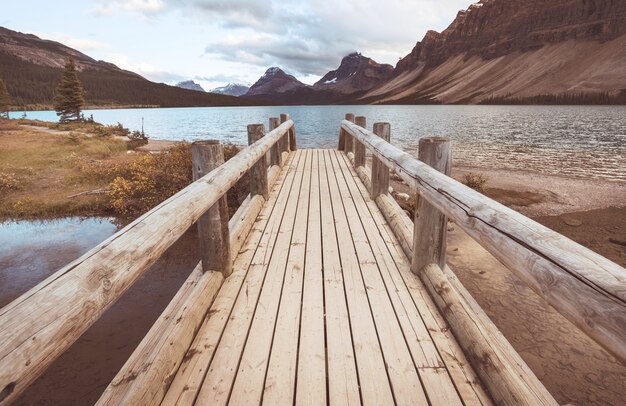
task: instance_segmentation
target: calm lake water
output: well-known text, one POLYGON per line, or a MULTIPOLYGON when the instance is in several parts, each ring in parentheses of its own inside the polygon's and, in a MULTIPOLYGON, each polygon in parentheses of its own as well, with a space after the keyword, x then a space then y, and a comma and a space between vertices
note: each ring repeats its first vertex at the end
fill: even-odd
POLYGON ((116 232, 118 227, 111 218, 90 218, 84 219, 72 217, 57 220, 45 221, 14 221, 0 223, 0 308, 14 299, 68 263, 77 258, 116 232))
MULTIPOLYGON (((155 139, 181 140, 218 139, 228 143, 246 144, 246 124, 267 122, 268 117, 288 112, 296 125, 298 145, 304 148, 336 147, 339 122, 347 111, 368 117, 368 129, 377 121, 391 122, 393 144, 415 154, 420 137, 438 135, 450 136, 453 141, 453 157, 455 164, 465 166, 530 170, 545 173, 626 181, 626 106, 285 106, 280 107, 237 107, 96 110, 84 112, 86 116, 93 114, 95 120, 107 124, 121 123, 132 130, 140 129, 143 117, 146 134, 155 139)), ((56 121, 57 117, 53 111, 26 112, 29 118, 56 121)), ((22 114, 15 112, 11 117, 17 117, 22 114)))

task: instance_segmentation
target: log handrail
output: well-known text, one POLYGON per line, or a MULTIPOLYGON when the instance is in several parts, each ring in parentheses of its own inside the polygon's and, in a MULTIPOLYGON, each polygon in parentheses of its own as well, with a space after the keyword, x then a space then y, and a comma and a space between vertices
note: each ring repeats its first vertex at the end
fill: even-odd
POLYGON ((619 265, 509 208, 481 194, 434 169, 367 130, 347 120, 342 120, 341 128, 347 136, 361 143, 386 166, 393 170, 425 199, 457 224, 560 313, 623 363, 626 362, 626 277, 626 270, 619 265))
POLYGON ((265 159, 267 152, 287 134, 295 134, 293 121, 287 120, 279 126, 223 164, 143 215, 103 242, 49 277, 0 310, 0 405, 9 404, 58 357, 74 343, 161 255, 169 247, 261 159, 265 159))

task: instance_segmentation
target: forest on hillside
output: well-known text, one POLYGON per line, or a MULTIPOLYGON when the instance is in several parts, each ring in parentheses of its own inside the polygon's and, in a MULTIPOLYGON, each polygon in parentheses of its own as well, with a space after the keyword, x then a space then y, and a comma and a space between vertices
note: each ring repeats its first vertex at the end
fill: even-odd
MULTIPOLYGON (((129 105, 142 106, 179 107, 218 106, 261 105, 266 103, 258 100, 254 101, 236 97, 210 93, 206 93, 179 88, 160 83, 151 82, 129 71, 104 70, 85 70, 79 73, 79 77, 85 89, 87 104, 91 106, 129 105)), ((48 67, 30 63, 7 53, 0 52, 0 76, 4 81, 15 106, 51 105, 55 89, 59 82, 62 75, 62 69, 48 67)))

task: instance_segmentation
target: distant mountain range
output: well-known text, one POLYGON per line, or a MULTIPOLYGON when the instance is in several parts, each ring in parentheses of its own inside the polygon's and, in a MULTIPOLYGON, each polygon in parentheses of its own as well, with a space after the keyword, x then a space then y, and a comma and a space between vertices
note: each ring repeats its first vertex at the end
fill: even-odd
POLYGON ((225 86, 212 89, 210 92, 220 94, 235 96, 242 96, 246 94, 249 90, 249 86, 241 84, 230 83, 225 86))
POLYGON ((50 104, 64 64, 69 55, 76 60, 87 94, 87 102, 93 104, 134 104, 168 106, 240 105, 274 103, 295 104, 365 104, 376 103, 399 104, 475 104, 479 103, 526 104, 626 104, 626 0, 482 0, 460 11, 448 28, 441 32, 429 31, 395 67, 379 63, 356 52, 342 58, 338 68, 327 73, 314 85, 307 85, 277 67, 271 67, 250 87, 232 84, 206 92, 193 81, 180 82, 176 87, 151 82, 134 73, 122 70, 110 63, 95 60, 64 45, 0 27, 0 74, 17 104, 50 104))
POLYGON ((176 84, 176 88, 177 87, 190 90, 204 92, 206 91, 202 88, 202 86, 196 83, 192 80, 186 80, 188 81, 183 81, 176 84))
POLYGON ((389 65, 382 65, 358 53, 352 53, 342 59, 339 67, 335 70, 329 72, 313 85, 306 85, 277 67, 270 67, 256 83, 252 85, 246 95, 247 97, 284 103, 312 104, 349 102, 388 79, 393 71, 393 67, 389 65))
POLYGON ((418 42, 410 54, 399 61, 395 68, 380 64, 359 54, 351 54, 343 59, 338 69, 329 72, 311 87, 306 85, 276 67, 270 68, 251 88, 246 96, 283 103, 306 104, 320 103, 455 104, 495 103, 500 104, 626 104, 626 0, 482 0, 459 12, 450 26, 441 33, 429 30, 422 41, 418 42))
POLYGON ((164 84, 152 82, 135 73, 120 69, 113 64, 101 61, 97 61, 82 53, 57 42, 41 39, 34 35, 21 33, 0 27, 0 76, 5 83, 14 103, 21 106, 37 106, 46 107, 51 105, 55 89, 60 80, 63 67, 69 56, 75 60, 86 94, 86 102, 93 106, 121 105, 175 107, 182 106, 229 106, 262 104, 266 102, 217 94, 194 91, 164 84))

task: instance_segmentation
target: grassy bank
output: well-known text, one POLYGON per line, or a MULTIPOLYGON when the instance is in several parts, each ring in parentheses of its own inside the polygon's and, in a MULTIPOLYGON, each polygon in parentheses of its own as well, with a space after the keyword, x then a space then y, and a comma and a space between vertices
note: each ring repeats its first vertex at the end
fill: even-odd
MULTIPOLYGON (((126 137, 127 131, 120 126, 105 126, 95 123, 60 124, 27 120, 0 120, 0 221, 26 219, 49 219, 70 216, 116 216, 131 219, 142 214, 191 183, 191 159, 190 144, 183 142, 171 144, 168 149, 156 154, 140 151, 143 141, 126 137)), ((245 177, 228 193, 229 205, 233 212, 245 198, 248 190, 247 181, 245 177)), ((226 145, 224 158, 228 159, 240 151, 237 147, 226 145)))

